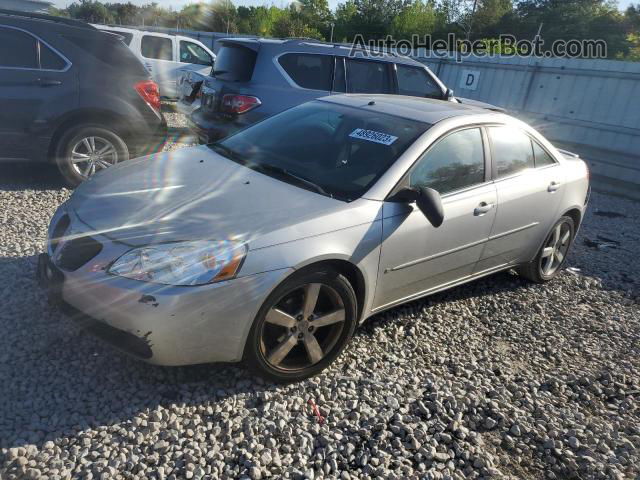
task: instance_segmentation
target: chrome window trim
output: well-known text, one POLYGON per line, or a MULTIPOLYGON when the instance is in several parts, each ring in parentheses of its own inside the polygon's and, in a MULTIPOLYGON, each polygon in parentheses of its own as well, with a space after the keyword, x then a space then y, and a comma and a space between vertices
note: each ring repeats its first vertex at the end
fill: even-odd
MULTIPOLYGON (((18 27, 7 25, 0 25, 0 28, 4 28, 16 30, 24 33, 32 37, 37 40, 36 48, 39 49, 39 44, 42 43, 50 49, 65 62, 65 67, 59 70, 53 69, 34 68, 22 67, 9 67, 0 65, 0 69, 7 70, 29 71, 46 72, 54 72, 63 73, 69 70, 72 66, 72 62, 58 50, 38 36, 24 29, 18 27)), ((38 61, 40 64, 39 52, 38 50, 38 61)))

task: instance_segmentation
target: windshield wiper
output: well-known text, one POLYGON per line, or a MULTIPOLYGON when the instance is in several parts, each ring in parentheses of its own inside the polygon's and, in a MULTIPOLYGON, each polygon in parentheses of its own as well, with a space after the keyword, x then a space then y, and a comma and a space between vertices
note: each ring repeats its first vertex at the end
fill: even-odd
POLYGON ((291 172, 281 167, 269 164, 253 164, 248 167, 258 171, 274 173, 293 179, 300 184, 304 185, 318 193, 333 198, 333 196, 327 192, 319 185, 305 178, 291 172))
POLYGON ((211 148, 217 151, 227 158, 242 164, 244 165, 246 163, 244 159, 236 152, 230 148, 222 144, 218 143, 215 143, 207 145, 211 148))
POLYGON ((228 73, 230 72, 227 70, 214 70, 211 72, 211 76, 215 76, 214 77, 219 74, 223 74, 228 73))

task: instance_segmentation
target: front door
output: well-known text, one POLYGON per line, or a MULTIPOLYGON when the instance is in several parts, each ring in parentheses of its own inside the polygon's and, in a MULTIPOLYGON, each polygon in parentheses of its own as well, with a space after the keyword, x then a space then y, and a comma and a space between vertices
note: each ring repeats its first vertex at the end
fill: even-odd
POLYGON ((519 128, 503 126, 487 127, 488 137, 491 145, 494 175, 499 207, 493 229, 482 258, 477 267, 477 271, 501 265, 531 261, 554 222, 559 218, 559 211, 564 191, 562 169, 548 153, 534 140, 519 128))
POLYGON ((204 76, 210 75, 214 61, 214 57, 201 46, 191 41, 179 39, 179 59, 180 65, 178 70, 176 70, 177 80, 179 80, 182 71, 189 70, 197 72, 204 76))
POLYGON ((407 185, 431 187, 441 193, 444 207, 444 223, 438 228, 434 228, 416 206, 388 201, 383 204, 383 240, 374 309, 382 309, 396 303, 416 297, 455 282, 470 275, 479 259, 490 233, 495 216, 497 199, 494 185, 487 178, 483 136, 480 128, 467 128, 447 134, 425 152, 412 168, 405 181, 407 185))

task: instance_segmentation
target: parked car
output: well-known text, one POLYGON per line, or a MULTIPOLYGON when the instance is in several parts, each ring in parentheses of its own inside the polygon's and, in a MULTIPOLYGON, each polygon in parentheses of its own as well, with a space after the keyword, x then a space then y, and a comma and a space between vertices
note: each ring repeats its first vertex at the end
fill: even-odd
POLYGON ((163 144, 166 133, 166 123, 160 111, 160 99, 157 86, 150 78, 143 66, 118 38, 100 31, 82 22, 45 15, 0 10, 0 44, 12 48, 0 48, 0 159, 56 162, 63 176, 70 185, 76 185, 97 171, 141 154, 149 153, 163 144))
POLYGON ((192 71, 207 75, 211 72, 216 56, 210 49, 196 39, 175 34, 169 34, 116 26, 95 24, 95 28, 122 36, 124 42, 141 61, 159 86, 161 96, 175 100, 178 96, 178 88, 177 83, 182 73, 192 71))
POLYGON ((407 57, 390 54, 381 54, 366 50, 357 50, 355 56, 350 56, 351 46, 294 39, 285 40, 252 38, 232 38, 222 40, 212 77, 191 73, 180 81, 182 88, 178 104, 179 111, 187 113, 192 112, 189 118, 190 127, 204 143, 222 138, 246 126, 291 107, 329 94, 350 93, 379 93, 405 95, 461 102, 497 109, 491 105, 471 100, 459 100, 425 65, 407 57))
POLYGON ((55 214, 49 228, 48 253, 41 255, 38 269, 56 296, 96 320, 85 320, 96 334, 150 363, 171 365, 244 360, 259 374, 277 381, 298 380, 320 372, 338 356, 361 321, 388 308, 515 266, 521 275, 536 282, 547 282, 559 273, 586 210, 589 188, 587 165, 578 158, 563 155, 531 127, 507 115, 449 102, 387 95, 337 95, 306 103, 271 117, 217 143, 180 150, 108 169, 81 186, 55 214))

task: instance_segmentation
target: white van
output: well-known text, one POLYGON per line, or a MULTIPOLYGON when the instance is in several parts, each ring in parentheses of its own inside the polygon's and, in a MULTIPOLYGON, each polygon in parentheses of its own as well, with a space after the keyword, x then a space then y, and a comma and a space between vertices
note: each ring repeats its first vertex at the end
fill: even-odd
POLYGON ((182 73, 186 70, 194 71, 207 75, 211 72, 211 68, 216 58, 215 54, 202 43, 192 38, 184 36, 154 32, 123 27, 103 25, 93 25, 98 29, 122 36, 124 42, 142 62, 150 73, 153 79, 159 86, 161 96, 175 100, 178 96, 177 83, 182 73))

